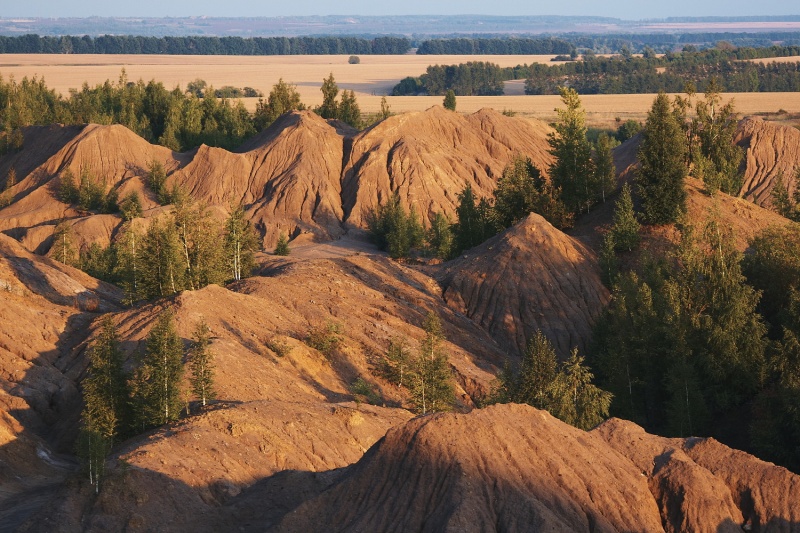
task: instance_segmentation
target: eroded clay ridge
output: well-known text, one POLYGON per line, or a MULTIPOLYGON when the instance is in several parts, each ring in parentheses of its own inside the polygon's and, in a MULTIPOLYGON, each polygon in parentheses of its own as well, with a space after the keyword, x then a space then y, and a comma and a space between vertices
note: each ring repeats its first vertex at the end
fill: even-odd
POLYGON ((520 405, 501 405, 464 414, 442 414, 415 419, 391 430, 356 465, 349 467, 333 485, 286 515, 274 530, 283 532, 348 531, 565 531, 576 532, 669 531, 740 532, 746 523, 756 531, 800 531, 800 476, 724 446, 711 439, 666 439, 649 435, 633 423, 613 419, 587 433, 563 423, 543 411, 520 405))
POLYGON ((743 184, 740 195, 764 207, 771 206, 771 192, 779 176, 782 176, 784 186, 788 186, 789 194, 793 194, 797 186, 795 175, 796 170, 800 165, 800 130, 790 126, 775 124, 756 117, 748 117, 740 122, 735 139, 736 143, 746 149, 743 184))
POLYGON ((120 219, 86 222, 91 216, 57 200, 61 177, 69 169, 77 179, 85 169, 108 187, 116 187, 121 198, 131 191, 139 192, 147 218, 162 212, 144 181, 152 161, 160 162, 169 174, 167 188, 177 184, 190 192, 195 199, 225 210, 243 202, 248 216, 264 236, 264 247, 272 247, 282 232, 293 237, 306 232, 319 241, 334 239, 343 234, 347 224, 364 228, 366 214, 397 192, 407 210, 413 207, 426 218, 440 211, 454 220, 458 193, 470 184, 479 197, 490 195, 505 165, 516 155, 528 156, 544 170, 549 164, 546 138, 551 129, 541 122, 504 116, 492 110, 482 110, 468 117, 436 107, 427 111, 394 116, 361 133, 335 121, 326 121, 311 112, 290 112, 233 152, 204 145, 183 155, 149 143, 121 125, 27 127, 22 151, 2 159, 0 173, 3 177, 14 167, 19 182, 13 189, 15 203, 0 211, 0 229, 23 242, 30 250, 46 251, 48 238, 57 222, 64 218, 71 220, 81 241, 107 243, 120 219))
POLYGON ((465 314, 483 327, 508 353, 523 354, 528 339, 540 329, 553 343, 560 355, 566 357, 575 346, 584 354, 594 323, 611 297, 599 278, 599 268, 594 253, 580 242, 558 230, 538 214, 531 213, 528 217, 513 227, 448 263, 439 275, 439 280, 444 289, 444 299, 451 308, 465 314))

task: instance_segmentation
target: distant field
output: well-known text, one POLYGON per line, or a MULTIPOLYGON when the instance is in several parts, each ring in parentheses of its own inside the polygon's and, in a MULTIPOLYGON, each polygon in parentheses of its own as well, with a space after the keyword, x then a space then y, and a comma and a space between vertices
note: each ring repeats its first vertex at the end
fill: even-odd
MULTIPOLYGON (((304 103, 313 106, 321 103, 320 87, 323 79, 332 72, 340 88, 355 90, 363 113, 379 111, 381 98, 403 77, 421 75, 429 64, 455 64, 470 61, 490 61, 505 67, 534 62, 549 63, 552 56, 360 56, 361 64, 348 65, 348 56, 231 56, 77 55, 0 55, 0 74, 4 77, 43 76, 49 86, 67 96, 70 88, 79 88, 85 81, 91 85, 118 79, 124 67, 131 82, 140 79, 162 81, 169 89, 179 84, 183 89, 192 79, 201 78, 216 87, 227 85, 240 87, 250 86, 267 94, 280 77, 296 85, 304 103)), ((523 80, 507 82, 507 95, 498 97, 457 97, 457 110, 463 112, 472 112, 484 107, 513 111, 521 115, 552 121, 555 117, 554 108, 561 104, 558 96, 525 96, 523 80)), ((653 95, 588 95, 581 98, 587 113, 587 121, 594 126, 613 126, 617 118, 642 120, 653 101, 653 95)), ((800 112, 800 93, 734 93, 737 110, 742 114, 773 113, 784 110, 792 114, 800 112)), ((421 111, 442 102, 442 97, 406 97, 387 97, 393 112, 421 111)), ((254 110, 257 99, 244 99, 247 107, 254 110)))

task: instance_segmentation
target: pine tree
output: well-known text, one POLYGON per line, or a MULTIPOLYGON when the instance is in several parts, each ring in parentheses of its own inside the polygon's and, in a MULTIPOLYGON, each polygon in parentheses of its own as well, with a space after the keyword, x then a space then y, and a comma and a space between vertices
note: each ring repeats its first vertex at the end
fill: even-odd
POLYGON ((555 125, 556 133, 549 136, 550 151, 554 159, 549 171, 554 186, 560 188, 562 199, 569 209, 576 213, 589 210, 595 194, 592 183, 594 173, 591 157, 591 146, 586 136, 585 113, 582 107, 578 94, 574 89, 561 87, 559 89, 565 109, 557 108, 558 120, 555 125))
POLYGON ((244 218, 244 210, 241 205, 232 209, 230 215, 225 224, 225 243, 224 247, 226 260, 231 279, 238 281, 251 274, 255 264, 254 253, 258 248, 258 238, 249 221, 244 218))
POLYGON ((686 211, 686 194, 683 183, 686 172, 685 164, 687 151, 685 137, 670 107, 669 100, 665 93, 661 92, 656 98, 649 112, 638 154, 641 165, 637 174, 638 193, 642 200, 643 216, 649 224, 668 224, 676 221, 686 211))
POLYGON ((74 232, 71 224, 67 220, 62 220, 55 228, 53 235, 53 243, 51 247, 51 253, 52 257, 64 264, 69 265, 75 265, 78 259, 76 249, 74 232))
POLYGON ((452 383, 452 375, 447 358, 446 352, 440 347, 444 337, 441 322, 435 313, 429 311, 424 323, 425 336, 420 342, 418 354, 413 360, 409 375, 409 387, 417 412, 424 414, 447 410, 454 404, 454 391, 452 383))
POLYGON ((456 105, 457 105, 455 92, 450 88, 446 93, 443 102, 443 107, 451 111, 456 111, 456 105))
POLYGON ((394 259, 407 257, 413 248, 423 243, 424 232, 416 213, 412 210, 409 214, 403 207, 399 194, 396 190, 387 203, 378 207, 375 211, 370 213, 367 218, 367 224, 371 237, 381 250, 388 251, 390 256, 394 259))
POLYGON ((289 242, 288 238, 286 234, 282 232, 280 235, 274 251, 274 254, 278 256, 288 256, 290 253, 289 242))
POLYGON ((141 417, 145 426, 157 426, 165 424, 178 418, 182 407, 180 385, 183 374, 183 344, 175 328, 173 312, 166 310, 160 314, 147 339, 146 351, 140 366, 138 377, 140 381, 137 386, 140 399, 141 417))
POLYGON ((616 202, 613 214, 613 223, 611 232, 616 250, 624 250, 631 251, 638 246, 640 239, 639 233, 640 229, 640 225, 636 218, 631 193, 630 186, 625 182, 619 197, 616 202))
POLYGON ((323 101, 322 105, 315 109, 315 112, 325 119, 333 119, 338 117, 338 104, 336 100, 339 90, 332 73, 330 73, 329 77, 323 80, 323 83, 320 90, 323 94, 323 101))
POLYGON ((255 128, 259 131, 270 125, 280 116, 292 110, 301 110, 305 108, 300 99, 300 95, 297 90, 296 86, 287 83, 281 78, 273 87, 266 102, 259 98, 253 118, 255 128))
POLYGON ((200 402, 203 407, 216 398, 216 394, 214 388, 214 358, 209 349, 210 343, 210 332, 209 328, 205 322, 201 321, 196 327, 192 337, 192 343, 189 352, 189 359, 192 375, 190 380, 193 392, 200 402))

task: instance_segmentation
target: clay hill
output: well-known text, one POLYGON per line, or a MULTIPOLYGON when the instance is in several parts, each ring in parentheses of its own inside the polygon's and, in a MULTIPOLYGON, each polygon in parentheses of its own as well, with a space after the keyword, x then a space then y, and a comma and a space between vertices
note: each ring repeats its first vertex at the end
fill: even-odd
POLYGON ((541 169, 546 169, 552 160, 548 152, 547 136, 552 130, 542 122, 507 117, 493 110, 485 109, 467 117, 434 106, 425 112, 407 113, 390 117, 355 137, 343 170, 343 202, 347 223, 363 228, 367 214, 386 201, 394 192, 398 193, 405 210, 413 207, 424 220, 439 212, 453 220, 458 202, 457 196, 467 185, 471 186, 478 198, 490 195, 505 166, 516 155, 526 155, 541 169))
POLYGON ((18 183, 13 189, 15 203, 0 211, 0 231, 10 234, 38 253, 46 253, 54 227, 61 219, 69 219, 82 243, 108 243, 120 222, 119 218, 91 216, 57 200, 61 176, 69 169, 77 178, 84 169, 108 188, 115 188, 120 198, 131 191, 139 192, 147 218, 160 212, 155 196, 144 185, 151 162, 160 162, 168 173, 167 188, 177 185, 189 192, 194 199, 225 210, 241 203, 263 237, 265 248, 272 248, 282 232, 293 238, 305 233, 314 242, 339 238, 350 226, 364 228, 366 214, 398 191, 407 210, 413 205, 425 218, 441 211, 453 219, 458 192, 470 184, 479 196, 489 196, 504 167, 515 155, 525 154, 544 170, 549 164, 546 138, 551 128, 538 121, 506 116, 486 109, 467 117, 435 107, 425 112, 393 116, 360 134, 337 121, 325 121, 312 112, 295 112, 285 115, 234 152, 204 145, 183 155, 149 143, 122 126, 70 126, 30 127, 25 130, 22 150, 0 161, 0 177, 15 169, 18 183))
POLYGON ((797 187, 795 172, 800 166, 800 130, 793 127, 772 123, 757 117, 748 117, 739 123, 735 142, 746 150, 744 166, 745 170, 741 196, 759 205, 766 207, 771 206, 771 191, 778 177, 782 176, 784 186, 788 186, 790 195, 794 193, 797 187))
POLYGON ((529 406, 503 405, 476 411, 466 415, 444 414, 415 419, 391 430, 357 464, 337 474, 329 486, 285 516, 273 531, 587 531, 606 532, 629 531, 704 531, 715 532, 756 531, 800 531, 800 476, 730 449, 711 439, 666 439, 648 434, 634 424, 613 418, 587 434, 529 406))
POLYGON ((559 354, 566 358, 574 346, 585 354, 593 325, 611 297, 599 278, 599 268, 595 254, 586 246, 555 228, 541 216, 531 213, 527 218, 509 230, 464 253, 461 257, 446 264, 438 275, 444 299, 450 307, 469 317, 490 333, 497 342, 510 353, 520 354, 524 352, 527 341, 539 329, 550 339, 559 354))

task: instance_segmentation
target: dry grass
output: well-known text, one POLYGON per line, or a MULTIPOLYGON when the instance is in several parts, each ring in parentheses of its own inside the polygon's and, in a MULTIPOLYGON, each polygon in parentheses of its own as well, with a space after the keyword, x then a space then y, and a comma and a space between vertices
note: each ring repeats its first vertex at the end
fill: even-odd
MULTIPOLYGON (((165 56, 143 55, 18 55, 0 55, 0 74, 4 77, 43 76, 49 86, 66 95, 71 88, 78 88, 85 82, 94 85, 109 79, 116 81, 124 67, 129 80, 158 80, 170 88, 178 85, 184 88, 191 79, 202 78, 215 87, 226 85, 253 87, 267 94, 280 77, 296 85, 304 102, 312 107, 321 103, 320 85, 323 79, 332 73, 341 89, 350 89, 356 92, 362 111, 367 113, 379 111, 381 98, 403 77, 421 75, 429 64, 455 64, 470 61, 490 61, 503 66, 514 66, 521 63, 549 63, 551 56, 360 56, 361 64, 349 65, 347 55, 305 56, 165 56)), ((561 104, 558 96, 525 96, 523 80, 507 82, 507 95, 496 97, 458 97, 457 105, 460 112, 473 112, 484 107, 513 111, 520 115, 550 121, 556 119, 554 109, 561 104)), ((643 120, 653 100, 654 95, 588 95, 582 97, 589 125, 600 127, 615 127, 616 118, 643 120)), ((737 110, 742 114, 771 113, 786 110, 791 113, 800 111, 800 93, 734 93, 737 110)), ((442 97, 387 97, 393 112, 419 111, 442 103, 442 97)), ((254 110, 257 99, 244 99, 247 107, 254 110)))

